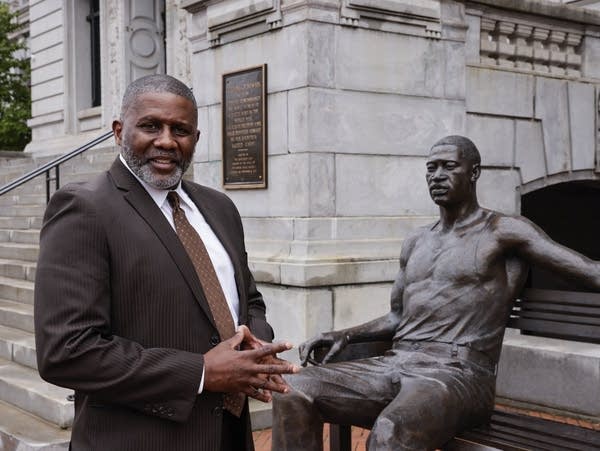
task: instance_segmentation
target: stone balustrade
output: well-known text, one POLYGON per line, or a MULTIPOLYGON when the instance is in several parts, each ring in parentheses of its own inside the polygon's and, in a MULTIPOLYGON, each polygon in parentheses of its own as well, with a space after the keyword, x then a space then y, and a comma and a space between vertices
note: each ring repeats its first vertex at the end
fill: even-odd
POLYGON ((480 62, 485 65, 498 66, 558 75, 580 77, 582 64, 581 45, 583 36, 582 32, 558 30, 533 24, 507 20, 482 17, 480 28, 480 62))

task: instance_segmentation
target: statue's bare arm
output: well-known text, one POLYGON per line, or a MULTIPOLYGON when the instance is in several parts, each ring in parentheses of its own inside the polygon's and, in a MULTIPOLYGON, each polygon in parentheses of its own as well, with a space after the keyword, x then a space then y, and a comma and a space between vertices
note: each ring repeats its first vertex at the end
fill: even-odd
POLYGON ((559 244, 550 239, 539 227, 522 217, 514 217, 506 216, 499 219, 496 229, 498 241, 505 251, 511 253, 532 265, 542 267, 554 273, 562 275, 595 291, 600 291, 600 261, 595 261, 573 250, 559 244))
POLYGON ((303 365, 305 365, 312 350, 316 347, 327 346, 329 350, 322 363, 327 363, 349 343, 382 340, 391 340, 399 323, 402 311, 402 301, 405 281, 404 272, 410 254, 415 244, 418 235, 413 235, 406 239, 403 245, 400 257, 400 269, 392 287, 390 300, 391 307, 388 313, 380 317, 357 326, 341 330, 322 333, 306 341, 299 346, 300 358, 303 365))

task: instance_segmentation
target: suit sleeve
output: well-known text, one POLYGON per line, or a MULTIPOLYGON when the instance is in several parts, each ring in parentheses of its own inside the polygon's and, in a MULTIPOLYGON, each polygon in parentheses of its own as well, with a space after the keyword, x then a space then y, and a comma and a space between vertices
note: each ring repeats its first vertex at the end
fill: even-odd
POLYGON ((102 402, 123 405, 148 414, 175 421, 186 421, 196 400, 198 386, 203 370, 203 355, 175 349, 159 348, 146 349, 136 342, 111 334, 111 301, 110 254, 105 227, 92 201, 93 195, 81 187, 71 186, 56 192, 47 208, 40 239, 40 251, 35 284, 35 326, 39 374, 48 382, 91 395, 102 402))

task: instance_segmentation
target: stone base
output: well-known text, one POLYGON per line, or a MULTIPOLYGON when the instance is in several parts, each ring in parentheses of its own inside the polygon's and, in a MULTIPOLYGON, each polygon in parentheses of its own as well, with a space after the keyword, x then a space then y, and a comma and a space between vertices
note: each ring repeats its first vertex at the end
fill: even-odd
POLYGON ((600 387, 597 382, 600 378, 600 345, 531 336, 519 335, 515 330, 508 330, 505 339, 499 364, 496 391, 498 397, 508 399, 535 410, 542 408, 551 409, 555 411, 583 416, 600 421, 600 387))

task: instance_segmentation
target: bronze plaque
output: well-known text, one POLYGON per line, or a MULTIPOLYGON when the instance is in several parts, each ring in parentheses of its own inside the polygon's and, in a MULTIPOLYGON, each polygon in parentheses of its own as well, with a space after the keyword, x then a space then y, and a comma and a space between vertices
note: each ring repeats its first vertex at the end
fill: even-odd
POLYGON ((267 142, 266 86, 266 64, 223 75, 222 85, 223 93, 222 104, 223 116, 222 120, 223 140, 223 187, 230 189, 267 188, 267 142))

